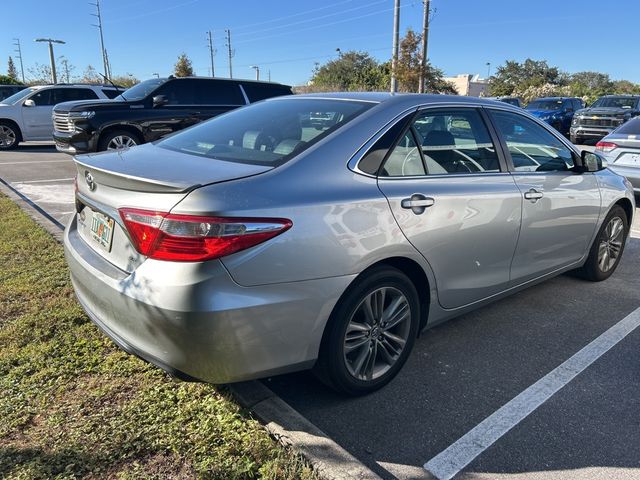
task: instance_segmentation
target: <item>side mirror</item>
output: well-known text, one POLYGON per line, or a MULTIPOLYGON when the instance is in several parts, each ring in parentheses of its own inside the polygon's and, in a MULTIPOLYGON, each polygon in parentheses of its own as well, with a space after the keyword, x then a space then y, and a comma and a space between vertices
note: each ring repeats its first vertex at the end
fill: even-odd
POLYGON ((154 108, 160 106, 161 106, 167 103, 167 99, 166 96, 162 95, 156 95, 158 96, 154 96, 152 100, 154 108))
POLYGON ((23 106, 26 107, 35 107, 36 105, 33 99, 28 99, 24 101, 23 106))
POLYGON ((594 152, 583 150, 581 154, 582 171, 587 172, 595 172, 600 171, 607 168, 607 163, 606 159, 599 154, 594 152))

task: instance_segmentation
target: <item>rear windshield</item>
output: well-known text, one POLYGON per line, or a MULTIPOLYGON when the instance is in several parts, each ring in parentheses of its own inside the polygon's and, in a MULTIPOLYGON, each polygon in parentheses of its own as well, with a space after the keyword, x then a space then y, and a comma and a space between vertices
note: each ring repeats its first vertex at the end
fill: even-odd
POLYGON ((625 123, 616 130, 615 131, 616 134, 635 135, 640 135, 640 116, 625 123))
POLYGON ((613 108, 631 109, 636 108, 638 102, 638 98, 630 97, 602 97, 595 101, 592 107, 613 108))
POLYGON ((291 98, 264 102, 244 107, 214 118, 159 142, 158 146, 186 153, 235 162, 275 166, 283 163, 342 126, 374 105, 373 103, 325 99, 312 99, 291 98))

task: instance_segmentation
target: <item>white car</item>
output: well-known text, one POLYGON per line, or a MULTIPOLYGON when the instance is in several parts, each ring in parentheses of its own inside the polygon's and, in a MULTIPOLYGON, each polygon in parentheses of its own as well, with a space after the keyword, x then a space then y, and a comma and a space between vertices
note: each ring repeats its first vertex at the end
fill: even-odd
POLYGON ((0 102, 0 150, 7 150, 15 147, 22 141, 33 141, 52 140, 53 123, 52 118, 52 112, 54 105, 67 101, 101 99, 113 99, 120 93, 114 86, 108 85, 68 84, 63 85, 57 84, 28 87, 5 99, 0 102))

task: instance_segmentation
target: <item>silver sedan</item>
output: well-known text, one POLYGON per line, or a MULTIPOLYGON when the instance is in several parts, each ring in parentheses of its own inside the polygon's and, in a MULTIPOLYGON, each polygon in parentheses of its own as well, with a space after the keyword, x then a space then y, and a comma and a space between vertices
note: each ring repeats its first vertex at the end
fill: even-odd
POLYGON ((632 184, 635 192, 640 195, 640 117, 636 117, 621 126, 597 143, 596 151, 602 154, 608 162, 609 168, 615 172, 626 177, 632 184))
POLYGON ((310 368, 328 385, 346 394, 365 394, 388 383, 406 362, 419 331, 564 272, 578 268, 584 278, 597 282, 611 276, 621 259, 635 206, 632 187, 624 178, 603 167, 601 156, 586 151, 582 155, 558 133, 522 110, 500 102, 453 96, 379 94, 304 95, 271 99, 225 114, 156 143, 117 152, 77 157, 76 214, 65 231, 65 251, 77 297, 91 319, 122 348, 182 378, 219 383, 233 382, 310 368))

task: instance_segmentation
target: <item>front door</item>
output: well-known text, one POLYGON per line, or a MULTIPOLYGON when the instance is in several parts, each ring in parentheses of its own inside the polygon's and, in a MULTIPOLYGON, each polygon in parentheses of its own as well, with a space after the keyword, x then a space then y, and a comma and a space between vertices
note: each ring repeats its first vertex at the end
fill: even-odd
POLYGON ((490 296, 507 288, 509 284, 509 269, 517 243, 521 216, 521 194, 501 159, 479 110, 473 108, 428 109, 419 114, 387 158, 378 179, 379 187, 387 198, 396 220, 407 238, 429 263, 435 275, 439 303, 446 308, 456 308, 490 296))
POLYGON ((52 110, 55 103, 54 88, 44 88, 37 91, 22 101, 23 133, 24 140, 36 140, 51 139, 53 129, 52 110), (27 106, 23 104, 28 99, 32 100, 36 104, 33 106, 27 106))
POLYGON ((579 261, 588 250, 597 224, 601 202, 597 179, 593 173, 576 173, 571 170, 574 165, 574 154, 570 148, 544 127, 524 116, 517 113, 493 109, 491 114, 497 130, 508 148, 514 179, 522 195, 522 228, 511 272, 514 285, 579 261))

